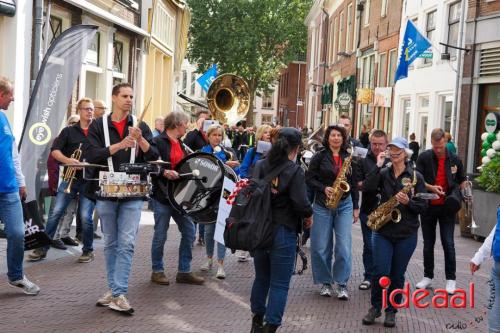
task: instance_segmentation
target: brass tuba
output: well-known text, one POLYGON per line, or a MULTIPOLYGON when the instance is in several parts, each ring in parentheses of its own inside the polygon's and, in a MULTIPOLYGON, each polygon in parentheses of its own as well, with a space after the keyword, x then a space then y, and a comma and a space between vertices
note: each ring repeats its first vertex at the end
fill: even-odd
MULTIPOLYGON (((63 192, 67 194, 71 193, 71 189, 73 181, 75 178, 75 174, 77 170, 77 167, 67 167, 64 174, 62 178, 64 182, 65 181, 69 183, 68 184, 67 188, 63 192)), ((74 151, 70 157, 71 158, 80 161, 82 154, 82 143, 80 143, 78 148, 74 151)))
POLYGON ((325 200, 325 206, 330 209, 335 209, 338 205, 341 199, 344 194, 350 191, 350 186, 347 180, 347 174, 351 172, 351 165, 353 157, 353 153, 354 151, 353 147, 350 147, 350 156, 346 158, 343 162, 342 167, 337 176, 332 186, 334 191, 333 195, 332 195, 325 200))
POLYGON ((250 91, 246 82, 241 78, 232 74, 224 74, 217 77, 212 83, 207 93, 207 101, 208 107, 212 115, 213 119, 217 120, 222 124, 226 123, 232 125, 246 117, 250 104, 250 91))

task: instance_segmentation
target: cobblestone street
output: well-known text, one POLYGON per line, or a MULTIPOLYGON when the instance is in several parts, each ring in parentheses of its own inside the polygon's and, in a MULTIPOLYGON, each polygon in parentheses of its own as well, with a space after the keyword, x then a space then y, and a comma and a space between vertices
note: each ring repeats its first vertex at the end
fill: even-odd
MULTIPOLYGON (((179 238, 179 233, 175 225, 171 225, 166 248, 167 275, 171 282, 170 286, 153 285, 150 281, 150 244, 152 236, 153 217, 151 212, 144 211, 130 280, 129 299, 136 312, 132 317, 123 316, 108 309, 94 306, 96 299, 106 291, 105 268, 101 241, 97 241, 96 259, 90 264, 77 264, 76 259, 80 252, 76 249, 65 251, 51 249, 47 260, 37 263, 27 263, 26 268, 27 276, 42 287, 39 296, 30 297, 8 286, 6 278, 5 239, 0 240, 0 286, 0 333, 19 332, 180 332, 212 333, 225 332, 250 332, 249 297, 253 274, 252 262, 239 263, 234 255, 228 255, 226 262, 226 280, 216 280, 214 271, 209 274, 198 272, 204 260, 204 248, 196 245, 193 252, 193 269, 209 279, 203 287, 175 284, 179 238)), ((303 276, 295 276, 292 281, 284 323, 279 332, 385 332, 382 324, 383 318, 374 326, 368 327, 361 325, 361 319, 369 307, 369 291, 357 290, 363 273, 361 256, 362 240, 359 224, 353 227, 353 272, 349 284, 350 300, 346 302, 319 296, 319 286, 313 286, 310 268, 303 276)), ((491 268, 491 261, 471 278, 467 262, 481 243, 460 237, 458 227, 456 231, 457 269, 458 287, 467 289, 470 281, 475 283, 475 309, 401 309, 397 316, 397 327, 387 332, 486 332, 486 305, 489 295, 488 278, 491 268)), ((420 238, 418 247, 410 263, 407 275, 412 287, 423 275, 422 242, 420 238)), ((436 245, 436 286, 444 288, 445 278, 440 241, 436 245)))

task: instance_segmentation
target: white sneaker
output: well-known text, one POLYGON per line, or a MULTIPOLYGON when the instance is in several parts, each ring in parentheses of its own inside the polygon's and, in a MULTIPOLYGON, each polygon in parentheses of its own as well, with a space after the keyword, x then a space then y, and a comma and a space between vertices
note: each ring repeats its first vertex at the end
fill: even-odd
POLYGON ((455 293, 456 289, 456 281, 454 280, 446 280, 446 290, 448 294, 453 295, 455 293))
POLYGON ((131 314, 135 311, 134 310, 131 306, 125 295, 120 295, 116 297, 113 297, 111 301, 108 305, 110 309, 121 312, 131 314))
POLYGON ((425 277, 421 280, 421 281, 416 284, 416 288, 421 289, 425 289, 429 288, 432 284, 432 279, 425 277))
POLYGON ((320 295, 326 297, 331 297, 332 295, 332 286, 329 284, 323 284, 320 291, 320 295))
POLYGON ((113 297, 111 291, 107 291, 104 295, 99 298, 96 303, 96 306, 105 307, 109 306, 109 305, 113 299, 113 297))
POLYGON ((26 278, 26 276, 23 276, 23 279, 18 280, 14 281, 9 281, 9 284, 13 287, 15 287, 22 288, 24 293, 28 295, 36 295, 39 293, 40 289, 38 286, 26 278))
POLYGON ((349 298, 349 296, 348 291, 346 286, 338 286, 337 290, 336 288, 337 298, 340 300, 348 300, 349 298))
POLYGON ((202 270, 200 271, 208 271, 212 269, 213 263, 213 259, 211 258, 209 259, 208 259, 206 263, 202 265, 200 269, 202 270))
POLYGON ((226 277, 225 272, 223 266, 224 265, 219 265, 218 268, 216 276, 216 278, 221 279, 225 279, 226 277))
POLYGON ((237 254, 238 260, 238 262, 244 262, 248 261, 248 252, 244 251, 238 251, 239 253, 237 254))

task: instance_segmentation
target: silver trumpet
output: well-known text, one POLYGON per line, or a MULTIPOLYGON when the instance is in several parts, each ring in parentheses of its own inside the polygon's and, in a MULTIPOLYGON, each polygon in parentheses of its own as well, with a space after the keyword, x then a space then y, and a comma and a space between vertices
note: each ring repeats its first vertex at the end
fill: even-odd
POLYGON ((473 201, 472 186, 472 182, 470 181, 468 176, 466 176, 466 180, 464 190, 463 188, 462 193, 466 206, 465 216, 471 218, 471 223, 466 227, 473 229, 478 228, 478 226, 475 221, 473 215, 473 201))

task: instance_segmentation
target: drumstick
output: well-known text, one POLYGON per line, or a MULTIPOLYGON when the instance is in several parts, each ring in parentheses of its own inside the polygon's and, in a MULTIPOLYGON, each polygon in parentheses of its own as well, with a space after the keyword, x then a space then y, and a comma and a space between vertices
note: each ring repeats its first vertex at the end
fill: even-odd
MULTIPOLYGON (((138 128, 139 128, 139 124, 142 122, 145 115, 149 107, 152 100, 152 98, 151 96, 147 104, 143 110, 140 115, 137 119, 137 122, 135 126, 133 127, 138 128)), ((127 151, 128 151, 128 147, 124 150, 127 151)))

